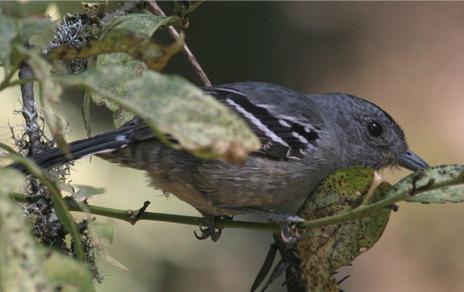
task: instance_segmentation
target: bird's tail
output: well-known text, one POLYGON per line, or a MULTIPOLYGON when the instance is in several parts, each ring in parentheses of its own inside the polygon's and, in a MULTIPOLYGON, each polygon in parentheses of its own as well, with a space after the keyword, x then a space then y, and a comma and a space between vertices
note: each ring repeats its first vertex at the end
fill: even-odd
MULTIPOLYGON (((48 168, 78 159, 88 155, 114 151, 122 148, 129 144, 133 140, 133 136, 136 131, 133 127, 122 127, 124 128, 117 129, 97 135, 93 137, 76 141, 69 144, 70 153, 65 153, 62 149, 56 148, 51 149, 37 155, 38 156, 31 157, 37 165, 43 168, 48 168)), ((18 170, 24 173, 28 173, 26 169, 22 164, 14 163, 9 166, 18 170)))

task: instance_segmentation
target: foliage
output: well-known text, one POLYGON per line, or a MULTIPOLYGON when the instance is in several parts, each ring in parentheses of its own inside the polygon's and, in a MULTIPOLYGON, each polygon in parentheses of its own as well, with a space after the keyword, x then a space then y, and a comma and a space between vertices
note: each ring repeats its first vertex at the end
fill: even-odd
POLYGON ((55 291, 59 289, 65 291, 94 291, 92 279, 88 269, 84 263, 75 261, 54 251, 44 248, 37 248, 30 233, 30 224, 17 205, 10 199, 10 194, 14 192, 21 192, 25 184, 25 177, 13 169, 0 169, 0 291, 55 291))

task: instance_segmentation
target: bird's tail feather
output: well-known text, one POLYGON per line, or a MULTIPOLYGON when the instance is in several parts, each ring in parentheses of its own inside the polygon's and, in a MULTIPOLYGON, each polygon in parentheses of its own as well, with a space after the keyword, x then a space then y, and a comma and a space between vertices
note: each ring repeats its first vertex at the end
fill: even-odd
MULTIPOLYGON (((31 157, 37 165, 43 168, 49 168, 64 163, 79 159, 85 156, 95 154, 113 151, 123 148, 130 143, 132 134, 134 130, 132 127, 125 127, 100 134, 93 137, 76 141, 69 144, 69 148, 70 150, 68 154, 58 148, 51 149, 37 155, 38 156, 31 157)), ((27 174, 26 168, 18 163, 14 163, 9 166, 27 174)))

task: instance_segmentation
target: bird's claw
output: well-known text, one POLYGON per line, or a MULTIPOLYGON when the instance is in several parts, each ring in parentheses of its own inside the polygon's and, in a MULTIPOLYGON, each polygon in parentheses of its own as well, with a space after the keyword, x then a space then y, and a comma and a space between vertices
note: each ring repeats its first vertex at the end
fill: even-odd
POLYGON ((301 235, 299 231, 300 227, 299 229, 298 223, 300 223, 300 221, 296 222, 289 222, 281 226, 280 237, 284 243, 289 244, 293 244, 297 242, 301 237, 301 235))
POLYGON ((299 224, 305 221, 302 217, 296 215, 283 213, 274 213, 273 211, 269 211, 252 209, 247 209, 248 213, 253 214, 267 218, 269 222, 280 224, 281 228, 280 236, 283 242, 291 244, 294 243, 301 238, 299 231, 299 224))
POLYGON ((301 237, 299 224, 305 221, 302 217, 294 215, 286 214, 274 213, 270 213, 269 218, 268 216, 269 221, 277 223, 281 226, 280 236, 283 242, 289 244, 293 244, 297 242, 301 237))
POLYGON ((220 238, 222 231, 222 229, 217 228, 208 226, 204 226, 200 225, 199 228, 200 231, 198 235, 197 231, 194 231, 194 235, 197 239, 202 240, 206 239, 210 237, 214 242, 218 240, 220 238))
POLYGON ((220 237, 222 233, 222 228, 217 228, 215 225, 217 217, 218 218, 223 218, 223 216, 205 216, 203 222, 200 223, 199 230, 201 232, 194 231, 194 235, 197 239, 202 240, 209 238, 214 242, 216 242, 220 237))

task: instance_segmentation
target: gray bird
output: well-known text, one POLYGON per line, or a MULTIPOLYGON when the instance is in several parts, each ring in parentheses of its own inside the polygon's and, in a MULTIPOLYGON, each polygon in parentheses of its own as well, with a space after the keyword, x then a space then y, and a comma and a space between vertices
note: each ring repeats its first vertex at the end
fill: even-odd
POLYGON ((261 141, 263 148, 251 154, 243 166, 232 165, 218 160, 201 160, 184 151, 174 149, 160 142, 143 122, 136 120, 120 128, 86 139, 70 143, 71 158, 58 149, 53 149, 32 158, 41 166, 46 168, 88 155, 95 154, 104 159, 126 166, 146 171, 154 186, 174 195, 191 205, 206 216, 218 216, 248 213, 256 211, 265 214, 273 208, 289 201, 304 198, 327 176, 340 168, 360 166, 378 169, 390 166, 402 166, 411 170, 417 170, 428 166, 426 162, 409 150, 402 130, 389 114, 374 104, 356 96, 340 93, 305 95, 277 85, 257 82, 243 82, 204 88, 206 92, 231 109, 244 119, 261 141))

